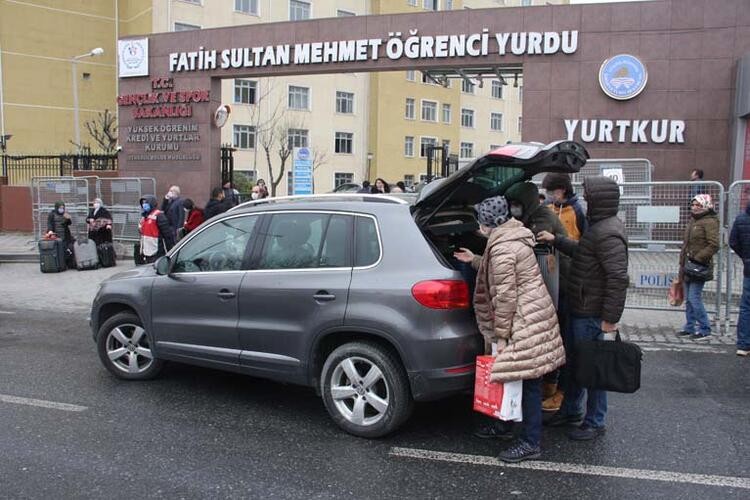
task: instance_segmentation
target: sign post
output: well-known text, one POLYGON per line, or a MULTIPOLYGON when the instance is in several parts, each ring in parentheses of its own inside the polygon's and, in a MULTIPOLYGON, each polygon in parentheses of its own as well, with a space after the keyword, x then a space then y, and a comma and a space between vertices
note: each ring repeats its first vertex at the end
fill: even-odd
POLYGON ((293 148, 293 195, 313 195, 312 161, 310 149, 306 147, 293 148))

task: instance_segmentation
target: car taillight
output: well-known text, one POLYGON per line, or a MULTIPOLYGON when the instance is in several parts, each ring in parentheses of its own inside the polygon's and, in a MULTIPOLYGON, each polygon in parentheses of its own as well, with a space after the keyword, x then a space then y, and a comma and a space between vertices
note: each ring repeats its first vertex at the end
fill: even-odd
POLYGON ((468 308, 470 304, 469 289, 466 281, 456 280, 430 280, 416 283, 412 288, 412 295, 423 306, 434 309, 457 309, 468 308))

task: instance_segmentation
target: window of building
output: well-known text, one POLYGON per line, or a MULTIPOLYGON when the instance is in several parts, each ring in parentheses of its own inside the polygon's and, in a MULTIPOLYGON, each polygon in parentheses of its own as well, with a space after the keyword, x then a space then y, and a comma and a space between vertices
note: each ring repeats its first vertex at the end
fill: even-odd
POLYGON ((415 70, 407 70, 406 73, 406 79, 409 81, 415 81, 416 79, 415 72, 416 74, 415 70))
POLYGON ((342 154, 352 154, 353 150, 353 133, 341 132, 335 132, 335 153, 342 154))
POLYGON ((288 131, 288 140, 289 148, 300 147, 309 147, 309 131, 306 129, 293 129, 289 128, 288 131))
POLYGON ((437 146, 437 139, 433 137, 420 137, 420 157, 427 157, 427 146, 437 146))
POLYGON ((523 99, 523 87, 522 85, 518 87, 518 102, 521 103, 522 103, 523 99))
POLYGON ((533 0, 521 0, 521 6, 523 7, 528 6, 532 6, 533 4, 533 0))
POLYGON ((449 104, 443 104, 442 107, 442 121, 445 123, 451 123, 452 116, 451 115, 451 105, 449 104))
POLYGON ((413 157, 414 155, 414 137, 412 136, 407 136, 405 137, 404 148, 404 156, 409 157, 413 157))
POLYGON ((356 16, 356 13, 350 11, 342 10, 338 9, 340 10, 337 10, 337 17, 352 17, 356 16))
POLYGON ((490 126, 491 130, 496 131, 503 131, 503 113, 494 113, 494 111, 491 115, 490 126))
POLYGON ((248 125, 233 124, 233 147, 240 149, 251 149, 255 148, 255 127, 248 125))
POLYGON ((307 87, 291 86, 290 84, 288 94, 288 106, 290 109, 309 110, 309 95, 310 89, 307 87))
POLYGON ((184 31, 197 30, 201 29, 201 26, 185 23, 179 22, 175 22, 174 25, 174 31, 177 32, 184 31))
POLYGON ((223 223, 214 224, 203 231, 184 245, 176 256, 173 265, 172 272, 177 273, 235 271, 241 271, 247 245, 259 217, 254 215, 226 219, 223 223))
POLYGON ((493 151, 500 148, 501 146, 502 145, 495 144, 491 144, 489 150, 489 151, 493 151))
POLYGON ((517 129, 518 133, 521 133, 522 131, 522 116, 519 116, 517 120, 517 129))
POLYGON ((256 103, 257 82, 252 80, 236 79, 234 81, 234 102, 240 104, 246 104, 250 105, 256 103))
POLYGON ((258 15, 258 0, 235 0, 235 11, 241 12, 247 14, 258 15))
POLYGON ((345 184, 352 184, 354 181, 354 174, 352 173, 334 172, 334 189, 339 187, 345 184))
POLYGON ((289 5, 289 17, 290 21, 305 20, 310 19, 311 15, 311 7, 310 3, 305 1, 299 0, 290 0, 289 5))
POLYGON ((406 98, 405 107, 405 118, 411 120, 415 119, 415 99, 411 98, 406 98))
POLYGON ((428 178, 427 174, 420 174, 420 183, 422 183, 426 182, 428 178))
POLYGON ((474 158, 474 144, 467 142, 460 142, 460 158, 474 158))
POLYGON ((439 85, 432 77, 428 76, 426 72, 422 72, 422 76, 421 79, 422 83, 432 85, 439 85))
POLYGON ((426 121, 437 122, 437 102, 431 101, 421 100, 421 120, 426 121))
POLYGON ((354 94, 349 92, 337 91, 336 94, 336 112, 338 113, 353 114, 353 108, 354 94))
POLYGON ((474 94, 475 92, 475 85, 466 79, 462 79, 462 92, 465 93, 470 94, 474 94))
POLYGON ((463 108, 461 110, 461 126, 463 127, 474 128, 474 110, 463 108))
POLYGON ((424 0, 423 3, 424 9, 429 10, 438 10, 439 4, 438 0, 424 0))
POLYGON ((453 0, 444 0, 444 10, 452 10, 453 8, 453 0))
POLYGON ((503 87, 502 83, 498 80, 493 80, 492 83, 492 87, 491 94, 492 92, 492 97, 498 99, 503 99, 503 87))
POLYGON ((418 6, 418 0, 407 0, 408 4, 408 5, 413 6, 418 6))
POLYGON ((414 175, 404 175, 404 183, 407 188, 409 188, 413 187, 415 182, 415 178, 414 175))

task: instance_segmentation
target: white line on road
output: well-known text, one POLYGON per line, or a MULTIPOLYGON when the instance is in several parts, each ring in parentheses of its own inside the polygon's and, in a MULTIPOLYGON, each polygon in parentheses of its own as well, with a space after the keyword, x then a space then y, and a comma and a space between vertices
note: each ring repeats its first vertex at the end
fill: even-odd
POLYGON ((20 397, 0 394, 0 402, 2 402, 40 407, 60 410, 74 412, 81 412, 87 410, 88 407, 64 403, 63 403, 20 397))
POLYGON ((673 472, 667 471, 648 470, 578 464, 540 461, 530 461, 514 464, 505 463, 493 457, 443 452, 419 449, 394 447, 390 450, 389 455, 396 457, 420 459, 447 462, 521 469, 576 474, 613 477, 705 485, 746 489, 750 489, 750 478, 673 472))
POLYGON ((14 315, 15 313, 16 312, 8 311, 0 311, 0 314, 9 315, 14 315))

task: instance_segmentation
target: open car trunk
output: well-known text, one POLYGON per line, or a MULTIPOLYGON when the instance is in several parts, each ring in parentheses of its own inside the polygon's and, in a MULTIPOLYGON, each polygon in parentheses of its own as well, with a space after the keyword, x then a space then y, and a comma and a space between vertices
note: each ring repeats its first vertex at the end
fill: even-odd
POLYGON ((559 141, 546 145, 534 143, 508 144, 495 150, 460 169, 449 177, 436 181, 425 186, 412 210, 415 221, 446 262, 454 267, 457 261, 453 257, 453 252, 462 246, 477 254, 483 253, 487 240, 477 233, 478 227, 473 206, 486 198, 503 194, 514 183, 528 180, 538 173, 553 172, 572 174, 579 171, 589 157, 585 148, 576 142, 568 141, 559 141))

